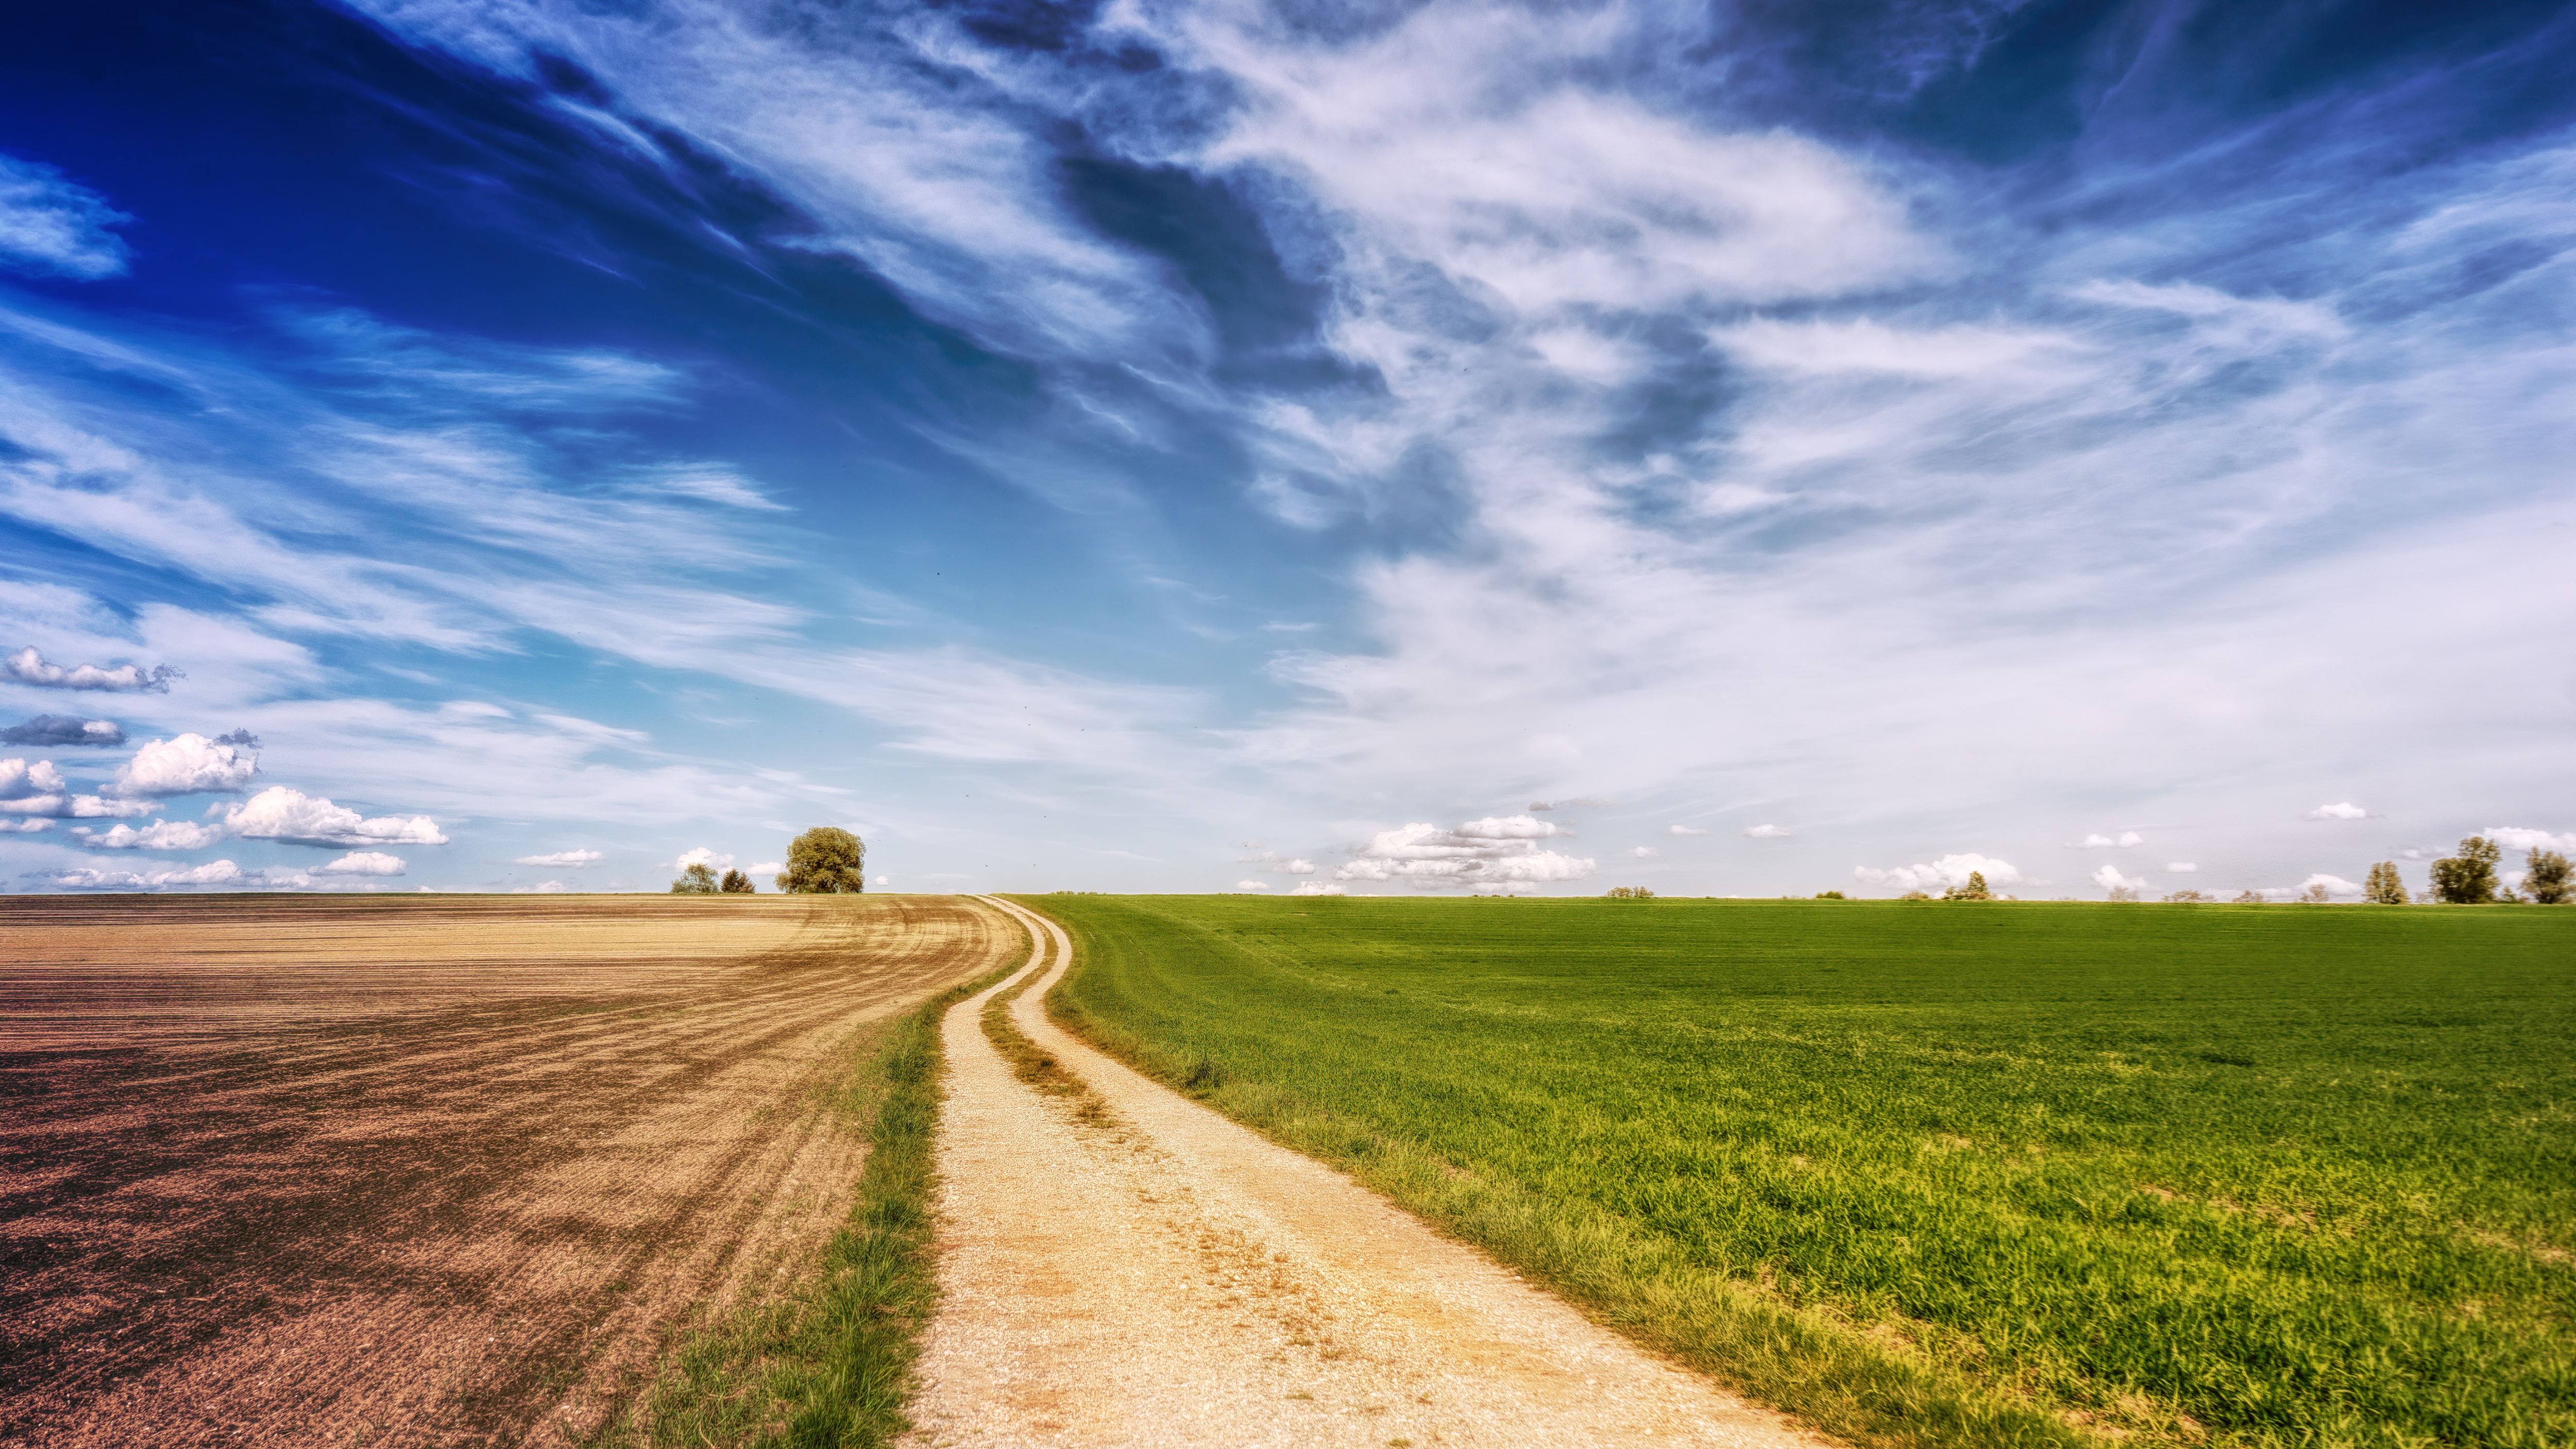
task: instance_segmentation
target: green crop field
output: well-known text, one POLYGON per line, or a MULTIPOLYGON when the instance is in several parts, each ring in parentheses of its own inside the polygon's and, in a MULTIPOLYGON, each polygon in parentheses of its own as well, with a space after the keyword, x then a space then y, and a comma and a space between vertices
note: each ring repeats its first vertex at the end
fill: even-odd
POLYGON ((2569 1446, 2576 1434, 2576 909, 1071 896, 1029 898, 1076 933, 1081 962, 1053 1003, 1069 1026, 1275 1136, 1347 1169, 1646 1341, 1864 1445, 2134 1443, 2569 1446))

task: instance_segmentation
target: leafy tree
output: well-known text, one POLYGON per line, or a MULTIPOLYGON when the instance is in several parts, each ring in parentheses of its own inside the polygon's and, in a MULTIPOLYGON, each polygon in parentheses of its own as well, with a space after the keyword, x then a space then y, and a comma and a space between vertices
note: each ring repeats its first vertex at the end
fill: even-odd
POLYGON ((1846 894, 1838 890, 1827 890, 1816 894, 1812 899, 1823 900, 1847 900, 1846 894))
POLYGON ((1928 893, 1918 889, 1913 889, 1902 894, 1898 899, 1908 901, 1921 901, 1933 899, 1928 893))
POLYGON ((2264 897, 2256 890, 2249 888, 2242 891, 2232 899, 2232 903, 2241 904, 2253 904, 2258 905, 2267 903, 2264 897))
POLYGON ((694 862, 686 866, 681 876, 673 881, 669 889, 673 894, 713 894, 718 892, 719 884, 711 867, 703 862, 694 862))
POLYGON ((2366 903, 2383 904, 2406 904, 2410 899, 2394 861, 2384 861, 2370 866, 2364 887, 2363 898, 2366 903))
POLYGON ((740 870, 728 869, 722 878, 718 888, 721 893, 756 893, 756 889, 749 877, 740 870))
POLYGON ((2109 902, 2121 903, 2137 903, 2141 898, 2138 891, 2134 886, 2124 885, 2109 888, 2106 898, 2109 902))
POLYGON ((1943 900, 1975 900, 1982 901, 1994 899, 1981 872, 1972 871, 1964 885, 1951 887, 1943 893, 1943 900))
POLYGON ((2571 869, 2569 859, 2562 853, 2533 848, 2528 855, 2524 886, 2533 902, 2545 905, 2567 903, 2571 896, 2571 869))
POLYGON ((789 846, 784 870, 775 878, 778 889, 789 894, 858 893, 864 892, 864 843, 847 830, 827 826, 811 828, 795 838, 789 846))
POLYGON ((1649 888, 1621 886, 1612 888, 1606 894, 1609 899, 1652 899, 1655 893, 1649 888))
POLYGON ((2207 903, 2213 898, 2195 889, 2187 889, 2174 891, 2163 898, 2166 903, 2207 903))
POLYGON ((2499 899, 2496 867, 2500 859, 2500 847, 2482 837, 2472 836, 2462 839, 2458 856, 2436 860, 2431 869, 2434 895, 2443 903, 2458 904, 2490 903, 2499 899))
POLYGON ((2329 889, 2323 882, 2310 884, 2297 898, 2301 903, 2316 904, 2331 904, 2331 894, 2329 889))

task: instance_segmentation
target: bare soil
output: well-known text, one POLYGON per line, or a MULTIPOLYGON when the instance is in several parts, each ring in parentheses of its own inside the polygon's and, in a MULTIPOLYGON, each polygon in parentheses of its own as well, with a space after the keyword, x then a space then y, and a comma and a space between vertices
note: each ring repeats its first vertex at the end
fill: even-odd
POLYGON ((619 1407, 677 1329, 809 1254, 845 1217, 865 1146, 833 1099, 878 1022, 1015 951, 1021 933, 991 909, 960 898, 367 898, 0 898, 0 1443, 43 1445, 542 1445, 577 1439, 619 1407))
POLYGON ((1125 1446, 1725 1446, 1729 1449, 1822 1449, 1828 1441, 1648 1353, 1320 1164, 1280 1147, 1092 1050, 1048 1021, 1039 1002, 1070 956, 1062 931, 1032 918, 1044 977, 1005 1009, 1034 1048, 1026 1080, 988 1039, 979 1020, 988 999, 1027 974, 950 1009, 943 1026, 949 1065, 939 1155, 938 1235, 943 1303, 925 1339, 912 1445, 1125 1446), (1092 1090, 1066 1090, 1039 1056, 1092 1090))

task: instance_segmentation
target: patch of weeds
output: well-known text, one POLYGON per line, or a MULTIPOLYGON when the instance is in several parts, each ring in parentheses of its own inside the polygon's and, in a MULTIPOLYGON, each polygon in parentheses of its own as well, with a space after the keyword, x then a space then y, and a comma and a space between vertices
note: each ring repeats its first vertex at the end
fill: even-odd
POLYGON ((1009 991, 996 994, 984 1009, 980 1020, 985 1034, 1013 1069, 1015 1076, 1043 1093, 1070 1099, 1076 1119, 1086 1125, 1107 1127, 1117 1123, 1106 1102, 1090 1085, 1067 1070, 1049 1053, 1019 1030, 1009 1017, 1010 1006, 1039 979, 1034 973, 1029 981, 1009 991))

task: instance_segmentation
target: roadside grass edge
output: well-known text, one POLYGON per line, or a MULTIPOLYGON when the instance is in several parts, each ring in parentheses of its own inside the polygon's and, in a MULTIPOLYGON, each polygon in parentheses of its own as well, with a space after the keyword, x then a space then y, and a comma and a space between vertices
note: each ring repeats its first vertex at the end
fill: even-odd
POLYGON ((1027 959, 1026 927, 1013 920, 1024 939, 1007 964, 943 991, 895 1022, 842 1091, 838 1109, 856 1118, 875 1103, 856 1203, 799 1288, 743 1306, 689 1338, 651 1387, 584 1442, 591 1449, 750 1444, 760 1449, 880 1449, 911 1426, 904 1412, 920 1342, 938 1301, 932 1243, 935 1151, 944 1061, 939 1027, 945 1010, 1020 969, 1027 959))
MULTIPOLYGON (((2009 1384, 1985 1384, 1946 1366, 1941 1355, 1966 1346, 1933 1325, 1862 1324, 1818 1306, 1794 1306, 1754 1285, 1696 1265, 1672 1245, 1585 1204, 1549 1200, 1516 1185, 1494 1181, 1275 1086, 1236 1078, 1219 1062, 1141 1036, 1093 1017, 1070 993, 1086 968, 1085 933, 1075 922, 1054 917, 1076 943, 1075 961, 1044 1003, 1051 1021, 1113 1057, 1287 1147, 1346 1172, 1450 1237, 1487 1252, 1625 1336, 1859 1449, 2097 1449, 2108 1444, 2009 1384)), ((1037 899, 1012 898, 1026 909, 1041 910, 1037 899)))

